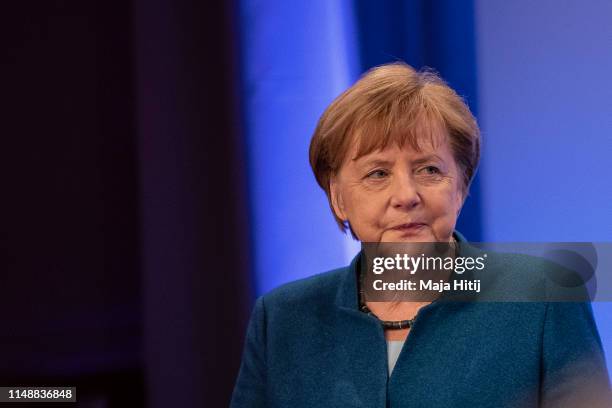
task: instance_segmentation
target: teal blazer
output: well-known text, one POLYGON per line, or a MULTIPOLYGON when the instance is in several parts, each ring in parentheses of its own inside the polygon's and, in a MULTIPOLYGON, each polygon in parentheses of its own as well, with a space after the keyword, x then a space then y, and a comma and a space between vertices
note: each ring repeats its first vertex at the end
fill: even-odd
MULTIPOLYGON (((386 343, 382 327, 376 319, 359 311, 356 279, 360 253, 349 266, 284 285, 257 299, 247 331, 242 362, 230 407, 421 407, 425 408, 480 407, 502 408, 507 407, 612 407, 610 385, 601 343, 589 303, 580 302, 482 303, 454 302, 434 302, 421 308, 390 377, 388 373, 386 343)), ((534 272, 539 266, 534 259, 522 256, 500 256, 495 261, 505 270, 534 272)))

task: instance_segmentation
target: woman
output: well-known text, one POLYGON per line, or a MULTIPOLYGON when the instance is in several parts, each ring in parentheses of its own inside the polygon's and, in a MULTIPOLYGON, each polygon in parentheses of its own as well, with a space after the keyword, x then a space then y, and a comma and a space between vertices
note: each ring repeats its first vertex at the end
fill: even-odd
MULTIPOLYGON (((243 360, 232 400, 232 407, 559 407, 608 406, 609 384, 601 345, 589 304, 581 303, 370 302, 360 294, 362 252, 346 267, 285 285, 258 299, 248 329, 243 360)), ((453 229, 479 161, 480 141, 478 124, 461 98, 434 74, 417 72, 405 64, 392 64, 373 69, 340 96, 324 111, 311 141, 310 162, 317 181, 327 195, 334 216, 341 230, 348 231, 363 243, 412 242, 464 243, 464 238, 453 229)), ((527 270, 534 266, 524 257, 503 264, 510 270, 527 270)))

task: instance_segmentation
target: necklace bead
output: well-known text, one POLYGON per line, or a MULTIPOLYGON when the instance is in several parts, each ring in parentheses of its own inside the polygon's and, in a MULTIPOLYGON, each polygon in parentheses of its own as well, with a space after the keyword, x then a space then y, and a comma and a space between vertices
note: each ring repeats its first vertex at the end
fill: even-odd
POLYGON ((415 319, 409 319, 398 321, 389 321, 381 320, 377 315, 372 312, 366 304, 364 292, 363 288, 364 284, 364 276, 361 272, 359 282, 360 285, 359 290, 359 307, 361 311, 375 318, 380 322, 384 329, 395 330, 399 330, 409 328, 413 326, 415 319))

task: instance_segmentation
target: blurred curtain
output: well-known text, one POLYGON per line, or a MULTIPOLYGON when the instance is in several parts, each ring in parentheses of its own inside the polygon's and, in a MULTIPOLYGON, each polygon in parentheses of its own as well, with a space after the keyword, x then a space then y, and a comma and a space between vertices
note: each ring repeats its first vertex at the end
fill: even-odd
POLYGON ((143 405, 142 356, 142 299, 139 248, 138 186, 131 52, 132 11, 130 2, 112 4, 100 1, 50 0, 6 3, 0 16, 1 70, 0 82, 2 153, 2 266, 0 276, 0 316, 3 326, 0 336, 0 382, 6 386, 31 385, 71 385, 77 387, 79 406, 119 407, 143 405))
POLYGON ((138 108, 137 116, 138 130, 144 305, 145 368, 149 407, 227 407, 240 361, 243 335, 249 308, 250 279, 248 274, 249 226, 246 214, 247 201, 240 133, 240 111, 236 93, 238 84, 234 2, 206 2, 191 0, 135 0, 135 71, 138 108))

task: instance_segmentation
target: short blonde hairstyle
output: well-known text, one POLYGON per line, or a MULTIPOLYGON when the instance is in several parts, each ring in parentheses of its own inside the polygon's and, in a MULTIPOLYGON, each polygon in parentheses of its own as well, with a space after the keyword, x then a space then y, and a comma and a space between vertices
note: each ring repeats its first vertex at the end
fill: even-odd
POLYGON ((310 164, 319 185, 325 191, 333 214, 341 230, 345 233, 348 225, 335 214, 331 201, 330 180, 341 168, 350 149, 356 144, 357 154, 356 159, 377 150, 383 149, 393 143, 401 147, 406 143, 418 151, 424 139, 434 140, 435 129, 445 129, 454 158, 462 174, 462 189, 465 197, 478 165, 480 154, 480 132, 477 122, 463 99, 432 71, 418 72, 405 63, 393 63, 371 69, 358 81, 335 99, 323 113, 314 132, 310 145, 309 154, 310 164))

